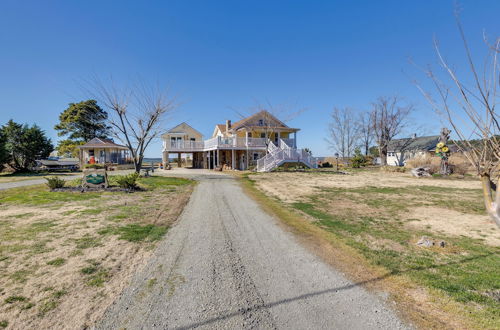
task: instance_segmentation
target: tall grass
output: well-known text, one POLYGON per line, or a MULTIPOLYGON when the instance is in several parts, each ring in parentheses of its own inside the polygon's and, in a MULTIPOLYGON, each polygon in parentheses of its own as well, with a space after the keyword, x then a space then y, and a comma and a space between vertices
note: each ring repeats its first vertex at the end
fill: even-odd
MULTIPOLYGON (((430 174, 438 173, 440 168, 441 159, 439 157, 430 155, 431 154, 426 154, 406 161, 406 165, 404 166, 411 168, 426 167, 430 168, 430 174)), ((462 154, 455 153, 450 156, 448 161, 454 174, 464 175, 468 173, 472 173, 473 169, 470 165, 467 159, 462 154)))

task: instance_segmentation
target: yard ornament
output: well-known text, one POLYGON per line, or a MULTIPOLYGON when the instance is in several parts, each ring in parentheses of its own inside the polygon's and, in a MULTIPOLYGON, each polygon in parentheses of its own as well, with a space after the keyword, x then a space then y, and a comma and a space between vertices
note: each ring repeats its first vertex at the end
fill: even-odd
POLYGON ((436 155, 440 157, 441 159, 440 170, 440 174, 444 175, 448 175, 451 173, 448 161, 449 153, 450 155, 450 150, 447 144, 451 130, 450 130, 446 128, 442 128, 440 133, 440 137, 439 141, 436 146, 435 151, 436 155))

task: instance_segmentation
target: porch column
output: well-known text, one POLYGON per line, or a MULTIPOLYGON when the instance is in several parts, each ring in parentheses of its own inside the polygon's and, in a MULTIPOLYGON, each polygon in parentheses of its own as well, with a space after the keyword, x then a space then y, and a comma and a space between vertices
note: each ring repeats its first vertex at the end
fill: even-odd
POLYGON ((232 155, 231 163, 231 167, 234 171, 236 168, 235 164, 236 160, 235 153, 234 149, 230 151, 232 152, 232 153, 231 157, 232 155))
POLYGON ((248 148, 248 131, 245 131, 245 144, 248 148))
POLYGON ((220 166, 221 162, 220 161, 220 151, 221 150, 217 149, 217 158, 216 156, 217 160, 217 167, 220 166))
POLYGON ((297 133, 295 130, 294 135, 294 148, 297 148, 297 133))
POLYGON ((162 159, 163 165, 164 170, 167 166, 169 161, 169 153, 165 151, 164 150, 162 159))
POLYGON ((215 152, 215 150, 213 150, 212 153, 212 169, 215 169, 216 165, 215 152))
POLYGON ((278 139, 278 147, 280 147, 281 143, 281 132, 278 131, 277 133, 278 137, 277 141, 278 139))
POLYGON ((181 157, 181 153, 178 153, 178 167, 181 168, 182 166, 181 157))

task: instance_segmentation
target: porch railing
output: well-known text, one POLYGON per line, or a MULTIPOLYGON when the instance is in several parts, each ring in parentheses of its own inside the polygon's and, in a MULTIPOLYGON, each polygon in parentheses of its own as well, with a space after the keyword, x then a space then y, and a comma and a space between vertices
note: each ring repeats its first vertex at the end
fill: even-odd
MULTIPOLYGON (((174 150, 191 151, 199 151, 217 148, 232 148, 236 147, 241 148, 266 148, 266 138, 227 137, 215 137, 202 141, 189 141, 185 140, 175 141, 167 141, 163 143, 164 151, 174 150)), ((288 146, 294 148, 294 139, 282 139, 279 143, 284 143, 288 146)))

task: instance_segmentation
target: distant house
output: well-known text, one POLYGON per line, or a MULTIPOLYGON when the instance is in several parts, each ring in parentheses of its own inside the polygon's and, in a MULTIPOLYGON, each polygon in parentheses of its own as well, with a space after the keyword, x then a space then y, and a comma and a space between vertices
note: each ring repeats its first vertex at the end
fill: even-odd
POLYGON ((114 143, 111 139, 95 138, 78 147, 79 153, 80 169, 86 164, 96 163, 98 164, 119 165, 123 165, 131 162, 131 160, 128 148, 125 146, 114 143))
POLYGON ((404 166, 407 160, 427 154, 433 154, 436 146, 439 141, 440 136, 428 136, 420 137, 412 136, 414 137, 393 140, 388 144, 387 164, 393 166, 404 166))

